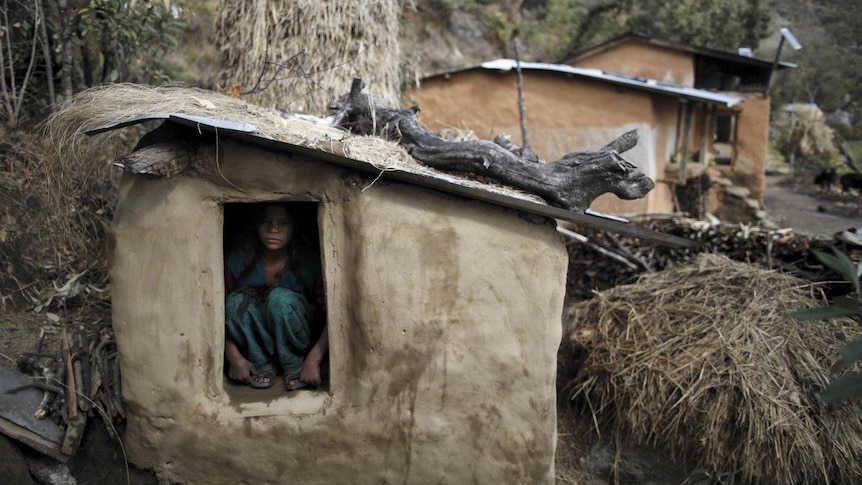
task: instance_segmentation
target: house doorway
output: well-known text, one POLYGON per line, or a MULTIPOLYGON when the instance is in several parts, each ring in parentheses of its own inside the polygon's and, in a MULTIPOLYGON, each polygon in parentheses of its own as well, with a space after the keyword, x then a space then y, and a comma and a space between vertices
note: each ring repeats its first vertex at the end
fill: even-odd
MULTIPOLYGON (((251 311, 249 305, 257 306, 260 310, 255 317, 266 321, 266 303, 274 288, 287 289, 301 295, 308 312, 309 345, 306 352, 318 342, 326 328, 326 297, 322 274, 320 232, 318 221, 319 203, 304 201, 294 202, 273 201, 253 203, 224 203, 223 246, 226 302, 225 309, 226 319, 237 318, 251 311), (256 259, 261 249, 258 227, 265 220, 266 208, 275 203, 282 205, 293 224, 287 248, 289 256, 284 272, 274 273, 275 283, 257 280, 270 277, 256 259), (227 300, 238 297, 243 298, 242 305, 231 307, 227 300)), ((234 344, 248 360, 252 360, 248 354, 254 352, 254 343, 234 342, 230 338, 230 331, 226 325, 226 340, 220 350, 225 357, 223 363, 224 388, 233 401, 248 402, 275 399, 287 395, 285 369, 275 351, 271 359, 274 375, 271 379, 272 386, 267 388, 254 387, 230 378, 228 371, 230 364, 224 351, 228 341, 234 344)), ((322 381, 320 385, 304 388, 301 392, 328 390, 329 384, 328 345, 320 369, 322 381)), ((292 344, 277 340, 278 344, 293 348, 292 344)), ((258 347, 267 348, 268 343, 258 347)))

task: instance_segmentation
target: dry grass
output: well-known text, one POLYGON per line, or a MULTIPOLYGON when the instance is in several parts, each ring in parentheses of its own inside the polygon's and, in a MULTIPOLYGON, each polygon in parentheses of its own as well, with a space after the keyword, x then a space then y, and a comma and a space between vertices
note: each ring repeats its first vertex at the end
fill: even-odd
POLYGON ((258 1, 220 1, 218 9, 217 44, 224 46, 222 66, 226 66, 225 80, 228 87, 239 86, 243 92, 260 90, 247 98, 250 102, 290 112, 308 113, 321 116, 326 114, 329 103, 339 95, 349 90, 352 77, 362 77, 375 95, 391 106, 397 105, 398 97, 400 52, 398 46, 400 2, 389 0, 370 2, 258 1))
MULTIPOLYGON (((131 121, 150 113, 176 113, 252 124, 259 135, 367 162, 381 171, 398 170, 421 174, 483 190, 540 202, 541 198, 503 186, 487 184, 458 175, 442 173, 418 163, 399 145, 377 137, 355 136, 326 124, 324 119, 290 115, 251 104, 240 99, 208 90, 173 86, 154 87, 131 84, 112 84, 88 89, 69 100, 40 127, 39 134, 41 149, 39 153, 28 154, 27 159, 38 160, 38 167, 33 167, 28 219, 35 219, 16 234, 41 237, 46 241, 44 250, 28 252, 23 246, 7 258, 16 261, 32 259, 34 268, 51 267, 69 274, 53 272, 47 277, 59 284, 86 270, 88 280, 95 279, 98 287, 106 283, 107 230, 116 202, 116 184, 122 171, 111 168, 111 161, 130 152, 143 130, 152 129, 150 124, 110 131, 91 137, 83 133, 101 126, 131 121)), ((11 271, 0 280, 0 303, 11 293, 22 294, 21 288, 43 288, 45 276, 14 280, 16 272, 11 271)), ((11 200, 22 200, 16 193, 4 194, 4 189, 15 193, 22 184, 11 182, 0 186, 0 195, 11 200)))
POLYGON ((716 255, 704 254, 692 265, 643 276, 635 284, 617 287, 573 308, 569 316, 573 323, 561 354, 584 358, 578 374, 563 387, 572 399, 591 409, 598 423, 609 426, 617 436, 662 447, 682 462, 690 460, 706 470, 725 473, 747 482, 808 483, 850 483, 862 476, 862 421, 851 405, 825 406, 817 398, 829 380, 829 367, 847 341, 861 334, 858 322, 848 319, 811 322, 797 322, 787 312, 817 305, 816 291, 809 283, 779 272, 763 270, 716 255))

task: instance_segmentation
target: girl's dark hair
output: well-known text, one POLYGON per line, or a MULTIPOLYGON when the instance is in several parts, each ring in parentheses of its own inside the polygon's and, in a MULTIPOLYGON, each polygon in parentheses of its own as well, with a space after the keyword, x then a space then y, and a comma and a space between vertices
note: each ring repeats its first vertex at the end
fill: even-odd
MULTIPOLYGON (((246 227, 240 241, 239 246, 246 256, 243 267, 237 280, 241 281, 254 269, 254 264, 262 254, 264 247, 260 240, 258 233, 258 227, 262 222, 267 208, 274 206, 284 208, 290 222, 292 234, 287 246, 288 259, 291 269, 298 271, 304 262, 305 246, 304 242, 306 238, 302 236, 303 229, 297 224, 297 218, 291 209, 290 204, 281 202, 256 204, 250 223, 246 227)), ((276 277, 279 281, 282 276, 280 272, 276 277)))

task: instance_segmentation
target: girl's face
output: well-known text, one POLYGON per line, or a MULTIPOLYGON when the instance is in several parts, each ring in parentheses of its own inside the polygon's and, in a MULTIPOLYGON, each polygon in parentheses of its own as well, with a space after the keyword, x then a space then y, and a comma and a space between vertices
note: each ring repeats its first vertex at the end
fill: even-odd
POLYGON ((290 241, 292 234, 293 224, 291 219, 286 210, 283 206, 269 206, 265 208, 263 216, 258 228, 258 235, 263 246, 268 250, 273 251, 277 251, 285 248, 290 241))

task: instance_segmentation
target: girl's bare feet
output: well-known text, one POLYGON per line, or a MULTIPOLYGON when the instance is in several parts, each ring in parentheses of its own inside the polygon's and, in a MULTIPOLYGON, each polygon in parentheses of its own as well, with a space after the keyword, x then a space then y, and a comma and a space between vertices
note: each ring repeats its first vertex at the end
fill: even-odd
POLYGON ((228 359, 229 367, 228 376, 232 379, 247 384, 251 382, 251 380, 255 373, 255 368, 253 364, 245 358, 241 357, 235 360, 228 359))

